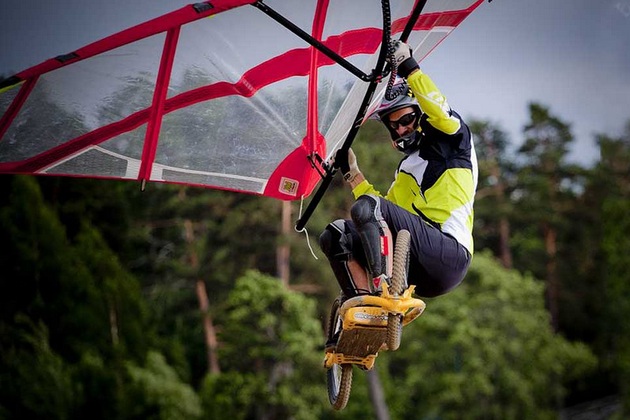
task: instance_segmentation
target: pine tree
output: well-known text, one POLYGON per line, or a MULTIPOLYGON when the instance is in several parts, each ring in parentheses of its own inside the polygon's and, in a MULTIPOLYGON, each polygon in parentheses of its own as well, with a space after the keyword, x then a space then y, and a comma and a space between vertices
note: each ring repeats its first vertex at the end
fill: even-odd
POLYGON ((531 270, 545 280, 547 304, 551 315, 552 327, 557 331, 559 327, 559 305, 561 286, 558 269, 559 235, 565 221, 563 216, 572 204, 570 200, 571 192, 567 187, 572 175, 571 169, 565 161, 569 145, 573 140, 569 125, 551 113, 547 107, 534 103, 529 104, 530 120, 524 128, 525 140, 518 152, 523 160, 518 173, 520 187, 518 192, 520 196, 516 204, 521 208, 521 214, 525 216, 522 222, 529 226, 523 230, 521 240, 529 241, 529 236, 536 232, 531 228, 535 228, 540 232, 538 253, 528 255, 529 262, 542 261, 542 267, 532 266, 531 270))
POLYGON ((479 183, 475 199, 475 248, 480 249, 491 248, 506 268, 511 268, 513 264, 512 252, 510 243, 511 231, 511 224, 510 219, 513 211, 510 195, 514 188, 514 165, 507 155, 508 138, 506 134, 496 125, 488 121, 480 121, 474 120, 470 122, 470 129, 474 134, 474 140, 479 166, 479 183))

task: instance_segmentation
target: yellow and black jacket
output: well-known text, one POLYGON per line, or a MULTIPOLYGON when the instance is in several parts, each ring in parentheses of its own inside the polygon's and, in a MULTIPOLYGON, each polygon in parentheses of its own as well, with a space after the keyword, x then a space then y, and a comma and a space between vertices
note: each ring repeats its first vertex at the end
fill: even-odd
MULTIPOLYGON (((473 205, 478 175, 477 161, 471 132, 458 114, 451 110, 445 98, 440 92, 428 75, 418 71, 408 77, 407 82, 423 112, 418 129, 415 135, 420 137, 419 148, 406 156, 399 164, 395 178, 385 198, 410 212, 419 215, 424 220, 454 238, 473 255, 472 229, 473 225, 473 205)), ((368 181, 364 181, 353 189, 355 198, 365 194, 381 195, 368 181)))

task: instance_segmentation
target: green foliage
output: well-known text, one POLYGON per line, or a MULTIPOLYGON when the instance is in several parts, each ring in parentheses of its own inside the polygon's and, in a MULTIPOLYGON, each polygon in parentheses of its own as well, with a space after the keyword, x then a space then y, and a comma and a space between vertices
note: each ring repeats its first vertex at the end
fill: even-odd
POLYGON ((628 282, 628 275, 630 268, 630 261, 628 257, 630 250, 630 239, 627 234, 630 230, 630 220, 627 215, 630 210, 630 198, 609 198, 604 204, 603 212, 604 222, 604 237, 603 248, 608 269, 604 275, 606 304, 605 311, 606 316, 601 324, 602 336, 609 345, 605 347, 612 351, 608 358, 604 359, 616 378, 616 382, 620 384, 620 389, 626 413, 630 413, 630 327, 627 321, 630 314, 630 286, 628 282))
POLYGON ((81 355, 80 361, 72 366, 72 379, 78 388, 77 397, 73 414, 73 418, 85 418, 100 419, 125 418, 124 400, 123 396, 127 394, 127 381, 125 381, 125 370, 118 359, 105 359, 103 355, 97 353, 98 349, 93 347, 81 355))
POLYGON ((16 315, 14 327, 1 323, 0 328, 0 418, 64 419, 71 417, 75 401, 77 390, 73 383, 69 367, 62 357, 50 348, 47 327, 41 322, 35 324, 25 315, 16 315))
POLYGON ((191 419, 200 418, 202 413, 200 399, 190 385, 182 382, 173 368, 169 366, 161 354, 151 350, 147 355, 145 367, 140 367, 132 363, 127 363, 127 369, 132 381, 132 388, 131 393, 134 397, 133 402, 137 407, 133 417, 142 418, 152 418, 162 420, 191 419))
MULTIPOLYGON (((569 124, 553 114, 549 108, 537 103, 529 103, 530 120, 524 128, 525 140, 518 151, 522 161, 516 171, 518 185, 513 196, 513 205, 520 207, 520 211, 512 219, 515 230, 528 229, 526 233, 514 239, 524 246, 515 246, 515 258, 518 267, 527 267, 537 278, 546 280, 548 288, 554 288, 558 274, 547 262, 556 263, 554 251, 557 245, 551 238, 562 233, 567 224, 566 214, 575 202, 573 183, 577 176, 575 168, 567 163, 568 148, 573 139, 569 124)), ((552 317, 557 317, 555 298, 550 296, 549 301, 552 317)))
POLYGON ((537 163, 541 165, 541 169, 547 174, 555 168, 558 164, 562 163, 568 153, 568 146, 573 140, 569 125, 556 116, 552 114, 549 108, 538 103, 533 102, 529 104, 529 108, 530 120, 524 129, 525 140, 519 151, 532 163, 537 163))
POLYGON ((99 232, 91 226, 86 224, 76 238, 77 255, 94 277, 93 284, 95 296, 89 300, 91 310, 99 308, 100 325, 96 325, 102 337, 102 348, 106 348, 106 343, 110 343, 115 350, 122 351, 137 360, 141 360, 147 350, 146 345, 147 338, 151 338, 152 329, 147 328, 147 309, 144 302, 141 298, 141 292, 138 282, 121 264, 117 256, 105 243, 99 232), (117 346, 124 346, 124 349, 116 349, 117 346), (104 337, 103 332, 110 332, 104 337))
POLYGON ((510 234, 508 224, 504 223, 513 216, 515 210, 509 196, 515 187, 515 168, 507 153, 508 141, 507 136, 497 124, 486 121, 472 120, 468 122, 474 137, 475 148, 478 160, 479 177, 475 202, 475 221, 474 228, 476 249, 491 249, 503 262, 506 267, 511 267, 510 234))
POLYGON ((9 202, 0 209, 0 240, 14 244, 2 257, 3 276, 0 284, 5 298, 0 306, 0 330, 5 332, 0 339, 3 357, 0 361, 1 372, 11 372, 11 386, 0 387, 0 401, 10 401, 9 414, 30 413, 25 417, 64 418, 91 412, 87 408, 101 407, 104 418, 121 417, 117 401, 121 400, 118 394, 124 387, 118 371, 118 361, 128 357, 132 360, 144 357, 151 330, 146 323, 145 307, 136 280, 122 267, 121 263, 86 217, 70 224, 77 226, 74 238, 69 238, 56 212, 45 202, 35 178, 18 176, 4 179, 0 189, 9 202), (45 397, 48 403, 36 402, 45 397), (54 393, 54 398, 44 392, 54 393), (19 392, 19 399, 12 393, 19 392))
POLYGON ((209 375, 205 378, 200 393, 203 402, 204 414, 205 418, 210 419, 218 419, 227 418, 237 420, 244 420, 248 418, 252 418, 256 413, 256 408, 255 401, 259 401, 265 397, 258 391, 265 388, 265 378, 261 375, 252 373, 233 371, 229 371, 216 375, 209 375))
POLYGON ((282 418, 317 419, 325 400, 325 389, 321 385, 323 374, 319 347, 323 339, 323 333, 316 319, 314 301, 283 287, 279 280, 254 271, 250 271, 238 279, 219 316, 222 327, 220 336, 221 340, 220 360, 224 370, 220 375, 206 378, 202 394, 211 418, 224 418, 227 412, 238 418, 282 418), (234 400, 235 388, 245 393, 234 400))
POLYGON ((510 419, 523 418, 554 418, 557 406, 563 396, 563 382, 582 374, 595 367, 596 359, 583 344, 569 342, 552 332, 549 322, 549 316, 544 307, 543 287, 533 279, 504 269, 486 253, 477 253, 465 282, 448 295, 428 301, 426 314, 405 329, 401 349, 390 356, 388 365, 396 392, 392 399, 397 417, 404 418, 405 413, 423 413, 422 418, 438 417, 443 419, 476 418, 510 419))

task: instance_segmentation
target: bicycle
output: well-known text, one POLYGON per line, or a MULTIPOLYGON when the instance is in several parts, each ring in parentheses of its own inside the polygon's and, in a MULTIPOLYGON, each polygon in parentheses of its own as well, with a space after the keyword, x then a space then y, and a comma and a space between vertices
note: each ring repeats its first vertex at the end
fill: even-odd
POLYGON ((394 249, 393 264, 390 284, 384 283, 381 295, 377 296, 373 294, 356 296, 343 301, 341 296, 335 300, 332 305, 327 331, 328 342, 336 341, 336 345, 326 346, 324 366, 327 370, 327 383, 329 400, 334 409, 341 410, 346 406, 350 395, 354 365, 366 371, 372 369, 379 351, 384 350, 394 351, 399 348, 402 335, 402 327, 410 323, 423 313, 426 305, 422 300, 412 297, 415 289, 414 285, 405 289, 409 260, 410 235, 407 230, 400 230, 398 234, 394 249))

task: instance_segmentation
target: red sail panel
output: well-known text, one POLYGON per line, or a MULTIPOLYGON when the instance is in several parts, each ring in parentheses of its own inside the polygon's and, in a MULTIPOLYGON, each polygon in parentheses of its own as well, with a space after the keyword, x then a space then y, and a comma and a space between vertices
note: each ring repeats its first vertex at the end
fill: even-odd
MULTIPOLYGON (((189 5, 96 42, 61 57, 51 59, 0 82, 0 173, 20 173, 177 183, 264 195, 290 201, 310 195, 321 176, 311 163, 312 157, 329 155, 343 141, 355 118, 368 85, 252 5, 253 1, 217 0, 189 5)), ((268 5, 365 73, 371 74, 381 42, 381 5, 367 5, 363 0, 320 0, 285 2, 268 0, 268 5)), ((480 4, 481 0, 429 0, 409 39, 419 60, 430 52, 480 4)), ((407 0, 392 4, 392 34, 401 33, 415 1, 407 0)))

